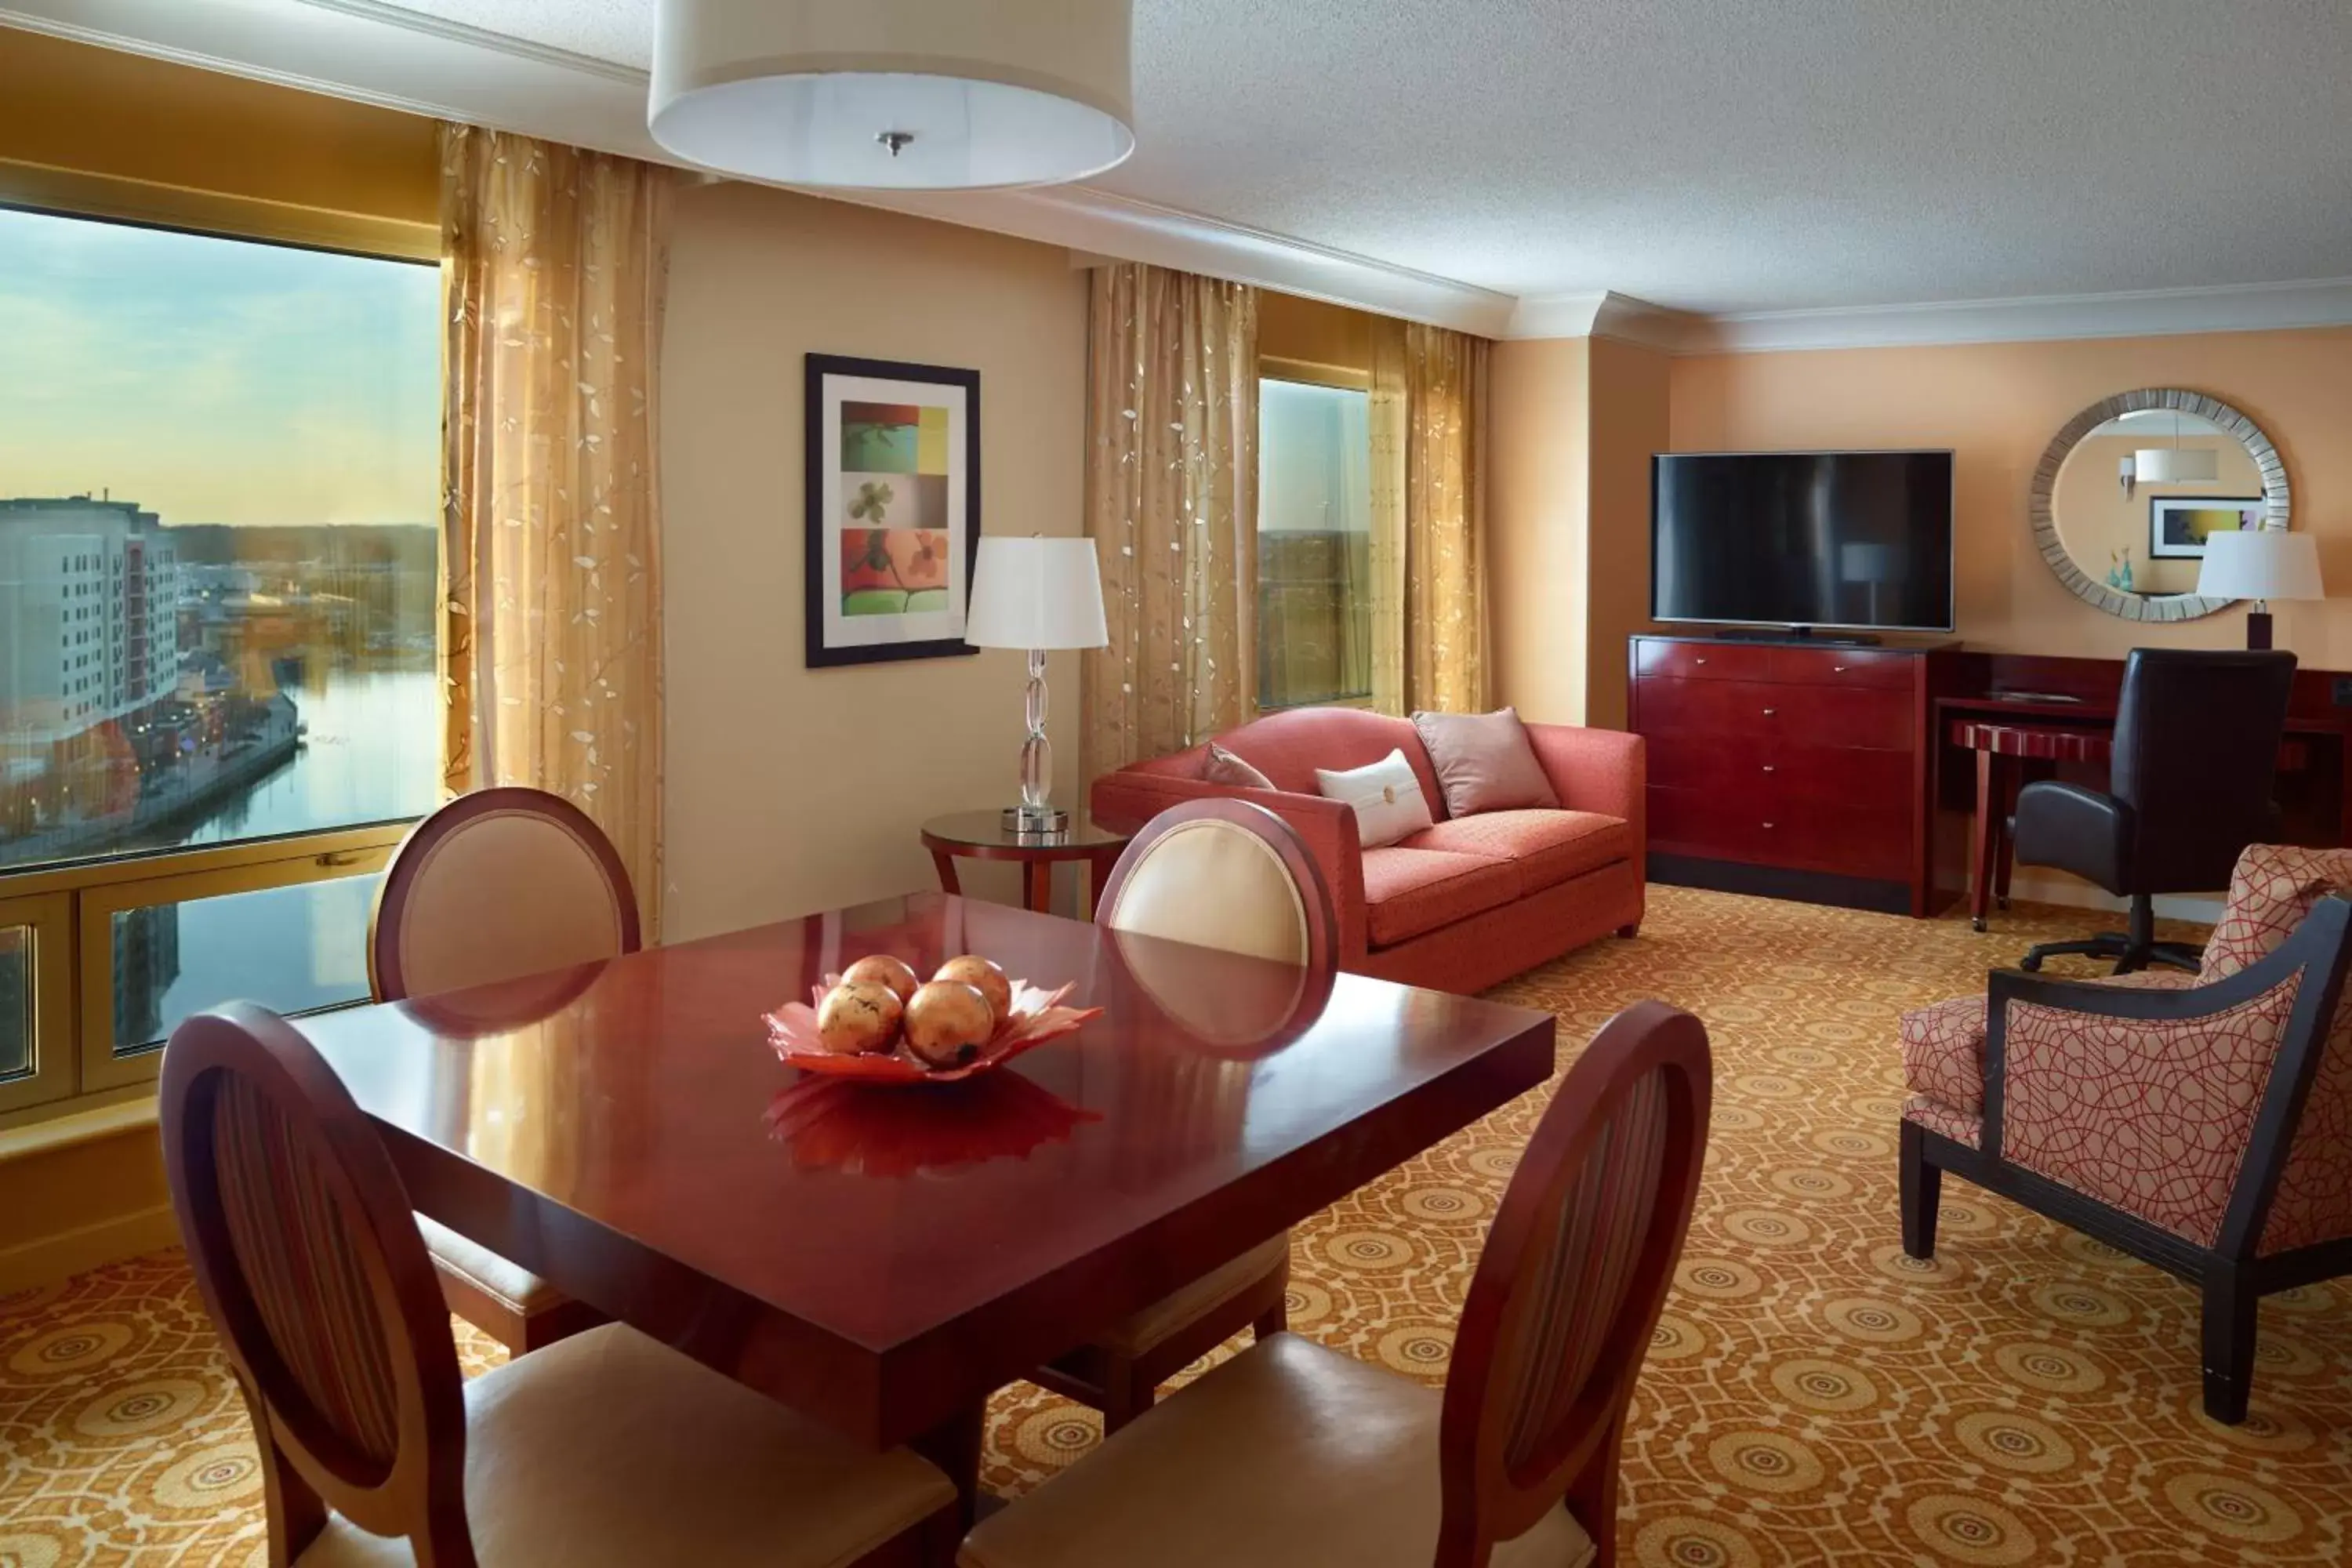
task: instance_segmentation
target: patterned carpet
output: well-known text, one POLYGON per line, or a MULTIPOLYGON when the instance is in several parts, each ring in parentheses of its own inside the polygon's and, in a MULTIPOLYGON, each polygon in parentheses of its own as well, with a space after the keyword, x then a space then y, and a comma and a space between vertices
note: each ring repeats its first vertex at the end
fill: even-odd
MULTIPOLYGON (((2252 1419, 2235 1430, 2210 1425, 2200 1412, 2195 1293, 2162 1274, 1956 1182, 1947 1182, 1939 1261, 1913 1265, 1896 1245, 1895 1136, 1900 1086, 1894 1023, 1903 1007, 1972 990, 2030 941, 2084 929, 2079 911, 2019 911, 1979 937, 1954 919, 1933 923, 1660 889, 1640 941, 1605 943, 1507 985, 1497 995, 1556 1010, 1572 1047, 1623 1004, 1656 994, 1696 1010, 1715 1037, 1718 1082, 1708 1170, 1690 1244, 1640 1385, 1625 1457, 1621 1560, 1654 1568, 1746 1568, 1767 1563, 2161 1565, 2343 1563, 2352 1510, 2352 1285, 2321 1286, 2266 1300, 2252 1419)), ((247 1568, 262 1563, 259 1479, 242 1413, 177 1255, 162 1255, 0 1302, 0 1568, 151 1563, 247 1568)), ((1435 1383, 1484 1227, 1540 1105, 1531 1096, 1298 1229, 1291 1314, 1301 1332, 1435 1383)), ((1018 1493, 1084 1454, 1098 1433, 1093 1415, 1024 1385, 1002 1395, 991 1432, 990 1483, 1018 1493)), ((495 1352, 471 1339, 468 1363, 487 1365, 495 1352)))

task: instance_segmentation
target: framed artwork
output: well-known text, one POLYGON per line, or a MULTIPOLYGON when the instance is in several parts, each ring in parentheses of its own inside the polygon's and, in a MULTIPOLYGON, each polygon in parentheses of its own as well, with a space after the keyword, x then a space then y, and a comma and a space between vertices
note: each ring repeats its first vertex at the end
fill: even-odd
POLYGON ((978 651, 963 641, 970 588, 981 531, 980 389, 977 371, 810 353, 806 357, 806 469, 805 589, 806 664, 814 668, 972 654, 978 651))
POLYGON ((2267 504, 2263 498, 2213 498, 2198 496, 2168 495, 2150 498, 2150 557, 2155 558, 2203 558, 2206 538, 2212 532, 2260 529, 2266 515, 2267 504))

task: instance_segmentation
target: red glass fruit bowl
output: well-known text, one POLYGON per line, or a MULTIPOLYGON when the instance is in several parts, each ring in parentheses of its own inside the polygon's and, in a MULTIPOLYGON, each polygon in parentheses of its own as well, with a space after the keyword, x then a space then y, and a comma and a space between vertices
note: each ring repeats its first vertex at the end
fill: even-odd
POLYGON ((949 1068, 930 1068, 900 1045, 888 1051, 847 1055, 824 1050, 818 1027, 816 1006, 840 978, 830 974, 813 992, 810 1003, 792 1002, 764 1016, 772 1046, 784 1064, 820 1075, 880 1084, 946 1083, 958 1081, 996 1068, 1028 1049, 1071 1033, 1100 1015, 1102 1008, 1070 1008, 1061 1005, 1076 985, 1067 984, 1049 994, 1023 981, 1013 981, 1013 1005, 992 1038, 965 1060, 949 1068))

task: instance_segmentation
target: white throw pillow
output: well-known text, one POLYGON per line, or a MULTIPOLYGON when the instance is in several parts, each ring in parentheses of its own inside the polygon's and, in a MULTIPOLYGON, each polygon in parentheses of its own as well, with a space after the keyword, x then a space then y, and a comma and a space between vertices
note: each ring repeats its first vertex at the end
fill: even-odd
POLYGON ((1418 779, 1404 752, 1398 748, 1379 763, 1342 773, 1316 769, 1318 791, 1324 797, 1348 802, 1358 815, 1360 843, 1365 849, 1390 845, 1433 826, 1433 817, 1418 779))

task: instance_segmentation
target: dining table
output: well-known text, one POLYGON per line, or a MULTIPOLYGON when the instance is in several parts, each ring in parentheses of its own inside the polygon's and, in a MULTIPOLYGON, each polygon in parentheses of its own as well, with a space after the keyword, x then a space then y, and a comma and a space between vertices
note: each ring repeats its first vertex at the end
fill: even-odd
POLYGON ((665 946, 500 984, 313 1016, 299 1022, 381 1131, 415 1209, 533 1271, 559 1289, 865 1447, 912 1446, 949 1472, 970 1515, 979 1505, 982 1427, 990 1394, 1112 1324, 1349 1194, 1550 1078, 1556 1024, 1549 1014, 1349 974, 1311 976, 1292 966, 944 894, 924 893, 665 946), (975 952, 1098 1017, 960 1084, 867 1085, 787 1068, 772 1046, 765 1016, 868 953, 895 953, 926 975, 949 956, 975 952))

